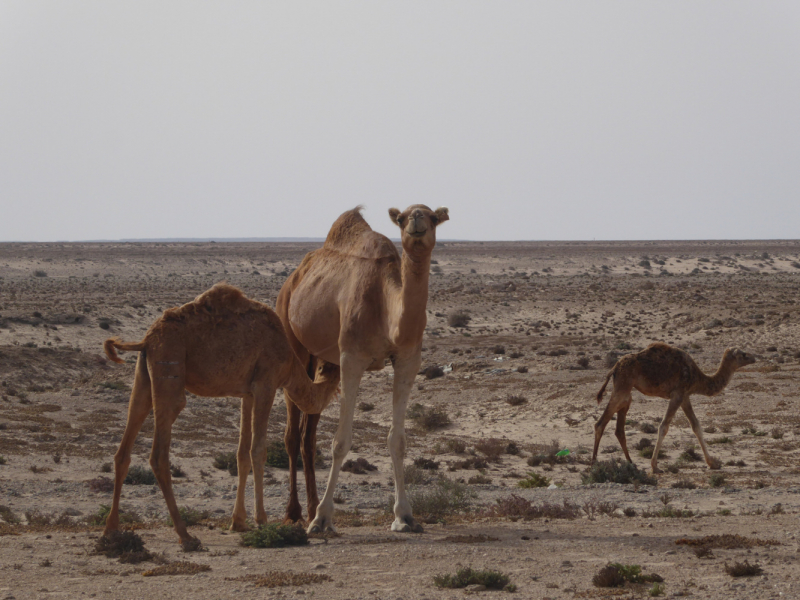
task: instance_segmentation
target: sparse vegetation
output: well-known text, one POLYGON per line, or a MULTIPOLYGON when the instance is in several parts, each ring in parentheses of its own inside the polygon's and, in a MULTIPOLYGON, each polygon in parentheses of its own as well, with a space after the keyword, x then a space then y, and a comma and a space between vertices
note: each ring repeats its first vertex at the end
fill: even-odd
POLYGON ((151 469, 142 465, 134 465, 129 468, 128 473, 124 481, 124 484, 131 485, 157 485, 156 477, 151 469))
POLYGON ((518 487, 526 489, 533 488, 548 487, 550 484, 550 480, 546 477, 534 472, 529 472, 527 477, 517 482, 518 487))
POLYGON ((442 574, 434 576, 434 583, 437 587, 442 588, 455 589, 464 588, 470 585, 483 585, 486 589, 501 590, 506 588, 510 583, 510 577, 502 572, 487 569, 481 570, 476 570, 469 567, 460 568, 454 575, 446 574, 442 574))
POLYGON ((309 542, 305 529, 299 525, 281 525, 273 523, 274 524, 263 524, 253 530, 241 534, 241 538, 240 545, 259 548, 276 548, 288 546, 307 545, 309 542))
POLYGON ((447 321, 449 326, 455 328, 462 328, 467 326, 471 320, 471 316, 463 311, 453 311, 448 314, 447 321))
POLYGON ((101 536, 97 541, 95 545, 95 553, 103 555, 109 558, 116 558, 122 563, 137 563, 145 561, 152 560, 153 556, 150 552, 145 549, 144 542, 139 535, 132 531, 114 531, 106 535, 101 536))
POLYGON ((605 482, 653 485, 657 485, 657 479, 638 468, 634 463, 630 463, 616 459, 611 459, 606 461, 600 461, 591 466, 587 472, 582 475, 582 483, 585 485, 593 483, 607 483, 605 482))
MULTIPOLYGON (((185 525, 188 527, 197 525, 206 520, 210 517, 210 513, 207 511, 199 510, 185 506, 182 506, 178 508, 179 514, 185 525)), ((167 517, 167 525, 173 528, 174 524, 171 517, 167 517)))
MULTIPOLYGON (((213 467, 220 470, 226 470, 233 476, 238 475, 238 469, 236 452, 219 452, 214 455, 213 467)), ((288 464, 288 456, 287 458, 287 466, 288 464)))
POLYGON ((407 411, 407 417, 415 422, 417 426, 426 431, 431 431, 443 428, 450 424, 451 420, 444 408, 436 406, 432 407, 427 407, 415 402, 407 411))
POLYGON ((360 457, 354 460, 350 459, 346 460, 342 466, 340 471, 349 472, 356 474, 365 474, 368 472, 377 470, 377 467, 368 462, 364 457, 360 457))
POLYGON ((726 561, 724 568, 727 574, 732 577, 750 577, 760 575, 764 572, 758 563, 750 564, 746 558, 744 562, 736 562, 732 565, 729 566, 726 561))
POLYGON ((444 521, 446 517, 466 511, 471 505, 472 500, 477 497, 476 493, 465 484, 454 481, 444 477, 439 477, 430 489, 424 489, 416 487, 409 490, 408 497, 414 514, 424 522, 428 523, 444 521))
POLYGON ((609 563, 598 572, 593 578, 592 582, 597 587, 621 587, 627 582, 636 584, 651 583, 660 583, 664 581, 662 577, 655 573, 643 574, 640 565, 635 565, 616 563, 609 563))
POLYGON ((725 474, 721 473, 712 473, 709 478, 709 485, 712 487, 720 487, 726 484, 726 479, 725 474))
POLYGON ((565 499, 562 504, 546 502, 535 504, 531 501, 515 494, 506 497, 497 499, 494 505, 487 510, 487 516, 509 518, 513 520, 530 520, 543 518, 558 519, 574 519, 580 516, 581 508, 565 499))
POLYGON ((527 403, 527 399, 523 396, 519 395, 510 394, 505 397, 504 401, 511 406, 519 406, 523 404, 527 403))

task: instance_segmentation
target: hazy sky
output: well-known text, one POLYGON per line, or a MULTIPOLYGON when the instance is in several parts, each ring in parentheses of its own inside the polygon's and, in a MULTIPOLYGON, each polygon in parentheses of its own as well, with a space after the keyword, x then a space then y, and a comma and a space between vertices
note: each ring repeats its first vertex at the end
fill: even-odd
POLYGON ((374 229, 396 236, 386 210, 418 203, 449 206, 451 218, 438 236, 462 239, 663 239, 800 237, 800 1, 581 1, 265 2, 49 2, 1 0, 0 5, 0 241, 191 237, 323 237, 337 214, 360 203, 374 229))

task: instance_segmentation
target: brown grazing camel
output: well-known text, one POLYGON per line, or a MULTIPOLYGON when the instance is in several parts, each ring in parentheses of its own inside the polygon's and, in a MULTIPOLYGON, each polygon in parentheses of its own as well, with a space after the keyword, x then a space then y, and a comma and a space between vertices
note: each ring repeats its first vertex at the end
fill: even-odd
POLYGON ((224 284, 217 284, 191 302, 168 310, 152 325, 141 342, 128 344, 115 337, 105 341, 104 350, 110 360, 121 363, 116 351, 139 351, 134 383, 129 402, 127 423, 115 460, 115 481, 112 507, 106 521, 105 534, 118 529, 121 489, 129 468, 132 446, 144 420, 153 408, 155 423, 150 463, 163 494, 181 544, 186 550, 199 548, 199 540, 189 535, 179 513, 172 489, 169 454, 172 425, 186 403, 185 390, 201 396, 219 397, 230 396, 242 398, 241 425, 237 458, 239 479, 231 530, 246 530, 244 495, 247 478, 252 466, 257 524, 266 523, 267 517, 263 503, 263 472, 267 450, 266 441, 267 425, 276 390, 282 387, 293 395, 303 410, 317 414, 328 404, 338 389, 339 377, 338 368, 322 367, 315 382, 311 381, 289 345, 280 319, 268 306, 249 299, 237 288, 224 284))
POLYGON ((413 519, 404 484, 405 429, 404 424, 407 401, 421 362, 422 339, 425 327, 431 255, 436 242, 436 227, 449 219, 446 207, 434 211, 423 205, 412 205, 403 212, 394 208, 389 210, 390 219, 401 229, 402 257, 389 239, 371 229, 360 213, 360 207, 343 213, 334 223, 322 248, 308 254, 285 283, 278 297, 276 309, 286 329, 289 340, 301 361, 311 368, 320 360, 341 366, 342 398, 339 423, 332 445, 333 462, 323 500, 318 503, 313 469, 317 415, 299 415, 305 402, 291 391, 286 395, 288 414, 285 440, 290 459, 292 490, 286 518, 299 521, 302 515, 297 497, 295 461, 302 436, 303 461, 308 496, 309 532, 333 530, 333 497, 340 468, 351 446, 353 417, 360 380, 366 370, 382 370, 388 358, 393 364, 393 417, 388 439, 395 485, 395 495, 393 531, 422 531, 422 527, 413 519))
POLYGON ((651 460, 653 473, 661 473, 657 466, 658 453, 673 418, 679 406, 684 411, 701 446, 707 465, 712 469, 718 469, 721 463, 709 455, 700 425, 691 405, 690 396, 695 393, 710 396, 717 395, 726 387, 736 370, 755 362, 755 358, 738 349, 730 348, 725 350, 720 366, 714 375, 708 376, 701 371, 688 353, 663 343, 654 343, 642 351, 621 357, 609 372, 603 385, 597 395, 597 403, 601 402, 609 379, 614 378, 613 391, 607 407, 595 426, 595 438, 592 465, 596 458, 601 438, 605 428, 613 415, 617 413, 616 435, 628 461, 632 462, 627 447, 625 433, 625 419, 632 400, 631 392, 634 388, 645 395, 669 399, 667 412, 660 425, 658 439, 651 460))

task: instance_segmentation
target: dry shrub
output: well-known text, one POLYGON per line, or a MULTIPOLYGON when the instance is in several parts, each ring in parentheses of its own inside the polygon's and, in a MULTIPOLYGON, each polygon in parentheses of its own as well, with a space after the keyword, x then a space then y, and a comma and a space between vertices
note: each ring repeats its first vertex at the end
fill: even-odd
POLYGON ((98 476, 97 478, 91 479, 85 482, 91 491, 97 493, 101 492, 106 493, 112 492, 114 488, 114 480, 108 477, 102 476, 98 476))
POLYGON ((428 523, 442 522, 445 517, 466 511, 470 506, 473 499, 477 497, 476 493, 465 484, 442 477, 438 479, 432 489, 410 489, 408 496, 414 514, 418 516, 423 522, 428 523))
POLYGON ((723 534, 721 535, 712 535, 699 538, 681 538, 675 541, 675 545, 685 545, 693 547, 702 547, 728 549, 750 548, 760 546, 783 545, 778 541, 773 539, 763 540, 756 538, 750 538, 736 534, 723 534))
POLYGON ((475 449, 485 455, 487 460, 494 462, 499 462, 501 456, 505 451, 508 445, 508 440, 504 440, 499 438, 483 438, 475 443, 475 449))
POLYGON ((500 345, 496 345, 490 349, 492 354, 505 354, 506 350, 504 346, 500 345))
POLYGON ((621 587, 627 582, 636 584, 651 583, 660 583, 664 581, 662 577, 655 573, 643 574, 640 565, 632 565, 617 563, 610 563, 601 569, 593 578, 593 584, 597 587, 621 587))
POLYGON ((438 470, 440 463, 431 459, 423 457, 419 457, 413 460, 413 465, 421 469, 426 470, 438 470))
POLYGON ((527 403, 527 399, 523 396, 519 395, 512 395, 510 394, 505 397, 504 401, 511 406, 518 406, 527 403))
POLYGON ((409 409, 407 413, 408 418, 412 419, 422 430, 431 431, 445 427, 451 423, 450 419, 443 407, 427 407, 415 402, 409 409))
POLYGON ((469 567, 465 567, 459 569, 454 575, 444 574, 434 576, 434 583, 437 587, 442 588, 454 589, 465 588, 471 585, 481 585, 488 589, 501 590, 511 585, 509 576, 498 571, 490 570, 475 570, 469 567))
POLYGON ((467 470, 470 469, 475 469, 479 470, 488 468, 488 464, 485 459, 478 457, 470 457, 463 460, 450 463, 448 467, 449 471, 455 471, 461 469, 467 470))
POLYGON ((624 462, 618 459, 613 459, 606 461, 600 461, 591 466, 587 472, 581 476, 583 485, 594 483, 604 483, 609 482, 626 484, 627 483, 634 484, 657 485, 657 479, 638 468, 634 463, 624 462))
POLYGON ((699 546, 694 549, 694 553, 697 558, 710 558, 708 559, 714 558, 714 556, 711 548, 706 546, 699 546))
POLYGON ((21 521, 19 519, 8 506, 0 505, 0 517, 5 523, 10 524, 17 524, 21 521))
POLYGON ((671 487, 675 489, 696 489, 696 484, 690 480, 684 478, 677 481, 673 483, 671 487))
POLYGON ((25 511, 24 515, 25 515, 28 525, 36 527, 59 526, 72 525, 73 521, 67 513, 66 511, 60 513, 45 513, 38 510, 38 508, 30 511, 25 511))
POLYGON ((128 563, 132 564, 154 559, 153 555, 145 549, 144 542, 139 535, 132 531, 113 531, 108 534, 100 537, 95 544, 95 553, 103 555, 109 558, 118 558, 120 563, 128 563))
POLYGON ((142 465, 135 465, 129 468, 128 473, 124 481, 124 484, 129 485, 156 485, 156 477, 151 469, 142 465))
POLYGON ((543 518, 562 519, 574 519, 579 517, 581 513, 579 506, 566 500, 561 504, 546 502, 535 504, 531 501, 515 494, 506 497, 497 499, 495 504, 488 509, 488 516, 528 520, 543 518))
MULTIPOLYGON (((102 504, 96 513, 88 516, 85 520, 88 525, 95 526, 100 526, 104 525, 111 509, 111 505, 102 504)), ((143 523, 143 519, 138 513, 131 509, 127 509, 121 506, 119 510, 119 521, 121 525, 130 525, 143 523)))
POLYGON ((570 462, 572 455, 558 458, 557 454, 560 450, 560 445, 558 439, 553 439, 549 444, 529 444, 526 448, 531 454, 527 461, 528 466, 537 466, 543 463, 552 465, 558 463, 563 463, 570 462))
POLYGON ((358 409, 364 412, 372 411, 375 407, 374 403, 373 403, 362 401, 357 405, 358 409))
POLYGON ((679 456, 679 460, 683 460, 687 462, 697 462, 703 459, 697 452, 694 448, 688 448, 679 456))
POLYGON ((420 468, 412 464, 404 466, 404 481, 406 485, 422 485, 430 483, 438 476, 438 474, 434 474, 427 470, 420 468))
POLYGON ((174 575, 192 575, 203 572, 210 571, 211 569, 210 565, 193 563, 188 561, 177 561, 144 571, 142 575, 146 577, 151 576, 174 575))
POLYGON ((365 474, 368 472, 377 470, 377 467, 368 462, 365 458, 361 457, 354 460, 349 458, 342 466, 340 471, 349 472, 356 474, 365 474))
POLYGON ((648 438, 642 438, 634 445, 634 449, 641 451, 647 448, 652 448, 654 443, 648 438))
POLYGON ((453 311, 448 314, 447 322, 450 327, 458 328, 462 328, 467 326, 471 320, 471 316, 463 311, 453 311))
POLYGON ((737 562, 730 566, 726 562, 724 568, 726 573, 732 577, 750 577, 760 575, 764 572, 758 563, 752 565, 746 560, 743 562, 737 562))
POLYGON ((306 573, 297 573, 289 571, 268 571, 263 575, 251 574, 238 577, 226 577, 225 581, 237 581, 249 583, 256 587, 262 587, 271 588, 287 586, 300 586, 325 582, 333 580, 328 574, 306 573))
POLYGON ((445 376, 444 375, 444 371, 442 367, 435 365, 431 365, 422 370, 422 374, 429 380, 445 376))
POLYGON ((281 525, 275 523, 271 524, 263 524, 253 530, 241 534, 240 545, 261 548, 275 548, 289 546, 306 545, 309 543, 307 534, 304 528, 299 525, 281 525))
POLYGON ((534 472, 530 472, 525 479, 518 481, 518 487, 525 489, 547 487, 550 485, 550 480, 546 477, 538 474, 534 472))
POLYGON ((236 452, 231 452, 219 452, 214 455, 213 466, 220 470, 226 470, 233 476, 238 476, 238 469, 236 452))
POLYGON ((639 429, 642 433, 651 434, 656 434, 657 430, 656 426, 651 423, 644 422, 639 425, 639 429))
POLYGON ((455 454, 463 454, 466 450, 466 444, 463 440, 455 439, 450 438, 445 441, 445 447, 451 452, 455 454))

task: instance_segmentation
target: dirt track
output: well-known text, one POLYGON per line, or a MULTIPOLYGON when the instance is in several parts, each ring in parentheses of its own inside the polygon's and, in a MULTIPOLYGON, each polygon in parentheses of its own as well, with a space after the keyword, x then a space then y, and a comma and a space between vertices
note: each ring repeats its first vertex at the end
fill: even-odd
MULTIPOLYGON (((239 537, 221 530, 232 509, 236 479, 212 466, 215 454, 236 450, 239 401, 193 397, 175 425, 172 458, 187 476, 175 479, 178 503, 210 514, 195 531, 210 552, 183 555, 165 522, 166 508, 156 485, 125 485, 122 506, 138 513, 148 525, 140 531, 150 551, 212 567, 196 574, 142 578, 152 564, 124 565, 89 553, 99 529, 84 522, 111 500, 108 491, 95 491, 86 483, 104 476, 123 429, 133 362, 111 366, 102 355, 101 341, 111 334, 136 341, 163 309, 186 302, 221 279, 272 305, 286 276, 314 244, 0 244, 0 455, 0 504, 11 511, 0 516, 0 597, 196 597, 294 595, 299 591, 325 598, 459 598, 463 591, 436 589, 431 577, 460 565, 501 570, 510 575, 520 597, 598 597, 607 591, 592 586, 592 576, 608 561, 637 564, 664 577, 667 595, 685 592, 700 598, 799 598, 800 416, 798 377, 800 366, 800 242, 623 242, 617 243, 446 243, 435 250, 423 366, 445 366, 445 376, 429 380, 420 375, 410 403, 444 408, 452 424, 428 433, 410 421, 407 464, 421 457, 440 462, 439 472, 476 492, 467 512, 440 519, 419 536, 390 534, 384 511, 392 491, 386 436, 390 419, 391 368, 365 376, 359 399, 375 408, 357 411, 353 458, 363 457, 379 468, 364 475, 343 472, 337 494, 341 537, 283 550, 255 550, 238 546, 239 537), (675 470, 659 476, 658 487, 581 483, 600 410, 594 400, 613 355, 633 351, 659 339, 686 349, 706 372, 714 371, 725 347, 736 345, 759 356, 759 362, 736 374, 722 396, 692 400, 713 454, 722 460, 724 480, 714 488, 704 464, 679 458, 696 441, 684 416, 677 416, 666 440, 667 457, 660 463, 675 470), (537 503, 573 503, 579 518, 518 520, 490 515, 489 507, 513 493, 537 503), (780 545, 714 551, 715 558, 699 558, 675 539, 725 533, 779 541, 780 545), (252 581, 233 579, 272 570, 329 575, 332 580, 295 587, 257 588, 252 581), (486 458, 481 442, 496 437, 515 443, 520 453, 502 454, 481 471, 456 467, 471 457, 486 458), (732 579, 722 565, 746 559, 763 567, 763 577, 732 579), (528 461, 551 445, 572 450, 568 460, 529 466, 528 461), (516 483, 532 471, 550 479, 559 489, 521 489, 516 483), (448 327, 448 315, 462 310, 472 318, 464 329, 448 327), (667 505, 684 517, 660 517, 667 505), (695 489, 671 487, 678 482, 693 482, 695 489)), ((632 448, 664 414, 665 401, 634 394, 627 435, 632 448)), ((287 495, 285 470, 270 467, 267 508, 271 519, 281 519, 287 495)), ((327 463, 338 406, 323 414, 319 445, 327 463)), ((153 426, 149 419, 134 450, 134 464, 146 465, 153 426)), ((270 419, 270 439, 280 439, 286 414, 279 396, 270 419)), ((610 426, 601 444, 601 459, 622 455, 610 426)), ((645 586, 623 588, 625 596, 646 596, 645 586)), ((650 462, 633 451, 634 459, 642 469, 650 462)), ((326 469, 317 476, 324 487, 326 469)))

